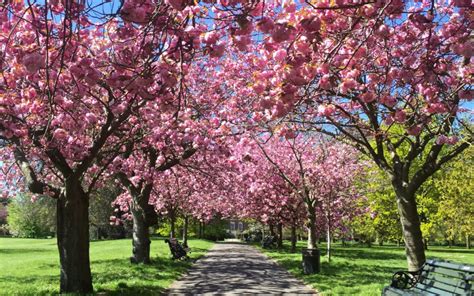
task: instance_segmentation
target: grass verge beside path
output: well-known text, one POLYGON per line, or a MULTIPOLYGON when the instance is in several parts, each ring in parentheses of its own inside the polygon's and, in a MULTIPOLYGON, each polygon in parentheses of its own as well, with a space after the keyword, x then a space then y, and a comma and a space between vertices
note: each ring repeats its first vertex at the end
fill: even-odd
MULTIPOLYGON (((162 239, 153 239, 151 246, 152 265, 132 265, 129 260, 132 248, 131 239, 122 239, 120 240, 94 241, 90 245, 91 268, 93 278, 94 290, 102 295, 156 295, 167 287, 191 266, 192 262, 203 255, 214 244, 208 241, 191 239, 188 243, 191 249, 190 256, 192 260, 188 261, 172 261, 168 245, 162 239)), ((32 239, 0 238, 0 295, 50 295, 59 293, 59 257, 55 239, 32 239)))
MULTIPOLYGON (((297 252, 293 254, 289 252, 290 248, 288 244, 285 244, 283 249, 279 250, 275 249, 270 250, 258 248, 288 270, 297 277, 320 292, 324 295, 359 295, 368 296, 375 295, 379 296, 383 287, 389 284, 393 273, 398 270, 406 270, 406 261, 405 252, 403 248, 392 246, 375 246, 371 248, 350 246, 344 247, 340 245, 335 245, 333 252, 333 257, 329 265, 325 256, 324 244, 320 246, 322 254, 321 255, 322 269, 320 274, 306 275, 302 274, 301 261, 301 249, 306 244, 300 241, 297 252)), ((474 250, 469 250, 457 248, 431 247, 427 254, 427 258, 437 258, 474 265, 474 250)))

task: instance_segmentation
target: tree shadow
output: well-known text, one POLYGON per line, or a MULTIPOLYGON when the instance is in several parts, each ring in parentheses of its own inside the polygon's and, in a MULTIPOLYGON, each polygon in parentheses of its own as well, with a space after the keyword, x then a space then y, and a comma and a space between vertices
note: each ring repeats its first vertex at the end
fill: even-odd
MULTIPOLYGON (((105 260, 96 260, 93 264, 93 281, 99 295, 158 295, 164 290, 167 285, 186 271, 196 259, 192 260, 181 261, 163 257, 154 257, 150 264, 131 264, 128 258, 105 260)), ((198 250, 204 251, 203 248, 198 250)))
POLYGON ((0 254, 10 255, 17 254, 25 255, 29 253, 38 253, 51 252, 51 250, 39 248, 7 248, 3 249, 4 248, 0 249, 0 254))
POLYGON ((287 271, 273 262, 267 259, 258 252, 249 252, 248 248, 241 248, 239 244, 233 244, 235 247, 219 249, 215 249, 208 253, 203 261, 192 267, 183 278, 170 289, 164 291, 163 295, 198 295, 210 293, 215 295, 219 295, 230 292, 236 295, 253 295, 257 293, 263 295, 288 293, 293 294, 313 294, 313 291, 303 286, 299 280, 289 275, 287 271))

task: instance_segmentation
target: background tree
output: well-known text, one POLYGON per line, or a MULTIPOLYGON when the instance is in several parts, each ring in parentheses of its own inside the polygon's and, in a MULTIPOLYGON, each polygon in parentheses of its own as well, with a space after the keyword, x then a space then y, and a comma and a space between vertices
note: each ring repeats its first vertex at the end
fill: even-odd
POLYGON ((115 233, 120 232, 117 228, 122 226, 110 225, 110 218, 114 213, 114 207, 112 206, 113 202, 121 192, 121 188, 116 186, 113 182, 109 181, 102 187, 95 191, 91 195, 91 199, 89 209, 89 223, 92 229, 95 229, 96 234, 91 233, 91 237, 98 239, 105 237, 109 238, 115 236, 115 233))
POLYGON ((31 195, 25 194, 20 194, 8 205, 8 215, 7 219, 9 232, 14 236, 18 237, 35 238, 44 238, 50 236, 54 236, 55 232, 55 216, 50 213, 54 213, 55 206, 55 201, 43 196, 38 197, 34 197, 35 201, 33 201, 31 195))
POLYGON ((474 173, 472 169, 474 162, 474 148, 469 148, 467 152, 459 157, 454 161, 443 171, 441 176, 435 182, 434 186, 439 190, 440 198, 438 214, 440 220, 444 226, 446 237, 450 240, 454 240, 457 238, 464 238, 468 249, 471 245, 470 241, 474 228, 474 173))

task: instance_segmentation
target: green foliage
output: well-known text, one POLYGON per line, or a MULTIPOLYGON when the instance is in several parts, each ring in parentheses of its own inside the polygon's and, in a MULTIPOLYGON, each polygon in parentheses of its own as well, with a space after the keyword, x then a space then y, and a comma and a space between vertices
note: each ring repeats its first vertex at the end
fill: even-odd
MULTIPOLYGON (((131 242, 128 238, 121 240, 95 241, 90 244, 91 266, 95 291, 99 295, 158 295, 183 273, 189 268, 193 261, 203 255, 213 244, 203 240, 190 240, 189 245, 192 251, 190 255, 191 261, 174 261, 170 259, 171 255, 167 244, 161 239, 153 239, 151 246, 152 265, 139 265, 131 264, 129 259, 131 242)), ((40 240, 32 239, 0 238, 0 295, 57 295, 59 291, 59 259, 56 242, 53 238, 40 240)))
MULTIPOLYGON (((171 232, 171 225, 170 220, 167 217, 161 218, 158 223, 158 227, 155 232, 157 234, 163 236, 169 236, 171 232)), ((184 224, 184 218, 180 217, 177 217, 175 222, 175 226, 176 234, 178 238, 182 235, 182 231, 184 224)), ((191 236, 189 232, 189 228, 188 230, 188 235, 190 235, 191 236)))
POLYGON ((454 240, 457 238, 462 238, 474 234, 474 149, 472 147, 455 160, 449 164, 438 179, 434 184, 440 195, 439 209, 437 214, 438 221, 442 221, 442 229, 447 239, 454 240))
POLYGON ((367 199, 360 201, 359 208, 363 209, 367 209, 367 212, 357 216, 352 220, 350 225, 355 232, 356 236, 366 242, 370 242, 377 239, 380 241, 397 241, 402 238, 401 227, 396 202, 396 197, 387 175, 376 167, 372 167, 367 174, 367 180, 360 185, 367 199))
POLYGON ((31 201, 31 197, 25 194, 19 194, 8 206, 8 215, 7 219, 9 231, 14 237, 37 238, 43 238, 49 236, 53 236, 55 232, 55 220, 56 204, 54 200, 49 197, 44 196, 40 197, 35 201, 31 201))
MULTIPOLYGON (((383 287, 390 284, 393 273, 399 270, 406 270, 406 258, 404 248, 392 246, 375 246, 371 248, 355 247, 343 247, 339 244, 333 244, 331 264, 322 261, 321 274, 303 275, 301 267, 301 248, 306 246, 304 242, 298 242, 298 251, 295 253, 290 253, 290 247, 289 243, 285 241, 283 249, 260 249, 297 277, 301 279, 307 284, 313 287, 323 295, 346 295, 375 296, 380 295, 383 287)), ((474 264, 474 251, 462 249, 451 249, 439 247, 432 247, 427 253, 427 258, 440 258, 448 260, 470 264, 474 264)), ((325 257, 325 245, 320 245, 321 251, 321 258, 325 257)))
POLYGON ((228 221, 220 219, 221 218, 214 218, 209 222, 205 224, 204 233, 204 238, 207 239, 214 241, 223 240, 228 237, 228 232, 227 234, 228 226, 228 221))
POLYGON ((435 185, 437 176, 441 175, 439 172, 424 183, 418 191, 416 198, 418 207, 417 207, 420 218, 422 235, 425 240, 439 240, 438 233, 439 225, 444 222, 439 220, 438 212, 440 199, 440 195, 435 185))
MULTIPOLYGON (((473 168, 474 148, 470 148, 459 156, 447 164, 430 178, 418 189, 416 197, 421 224, 421 228, 424 239, 438 243, 442 243, 447 240, 464 240, 467 235, 474 232, 473 220, 474 214, 473 170, 465 168, 473 168)), ((374 167, 369 169, 367 180, 359 185, 364 191, 367 199, 359 204, 360 208, 367 208, 371 210, 357 217, 351 221, 350 226, 355 232, 356 236, 366 241, 377 239, 399 241, 402 237, 395 195, 388 176, 374 167)), ((420 169, 424 155, 412 161, 412 171, 420 169)), ((404 153, 408 152, 409 146, 401 144, 400 151, 404 153)))

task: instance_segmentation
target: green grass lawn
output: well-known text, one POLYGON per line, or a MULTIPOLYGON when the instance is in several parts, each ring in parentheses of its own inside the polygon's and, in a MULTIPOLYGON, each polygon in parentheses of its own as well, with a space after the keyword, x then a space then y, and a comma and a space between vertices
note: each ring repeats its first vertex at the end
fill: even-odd
MULTIPOLYGON (((350 246, 344 247, 340 245, 336 245, 333 251, 332 259, 330 264, 327 263, 324 250, 322 250, 321 265, 322 270, 320 274, 307 275, 302 275, 301 260, 301 247, 305 247, 305 243, 301 242, 297 253, 293 254, 289 253, 289 245, 285 244, 284 250, 263 250, 267 255, 274 259, 296 276, 320 292, 324 295, 362 295, 366 296, 375 295, 380 295, 383 287, 389 284, 393 273, 398 270, 406 270, 406 258, 403 248, 392 246, 375 246, 371 248, 350 246)), ((466 263, 474 265, 474 251, 470 250, 455 248, 435 247, 431 247, 427 254, 427 258, 440 258, 453 261, 466 263)), ((321 249, 325 248, 325 245, 320 245, 321 249)))
MULTIPOLYGON (((129 259, 132 248, 131 238, 121 240, 97 241, 91 243, 90 247, 91 265, 94 289, 102 295, 156 295, 167 287, 185 271, 193 262, 171 261, 168 245, 162 240, 154 239, 151 246, 152 265, 131 265, 129 259)), ((59 293, 59 257, 55 239, 30 239, 0 238, 0 295, 50 295, 59 293)), ((196 259, 204 254, 214 243, 202 240, 189 240, 191 251, 190 258, 196 259)))

